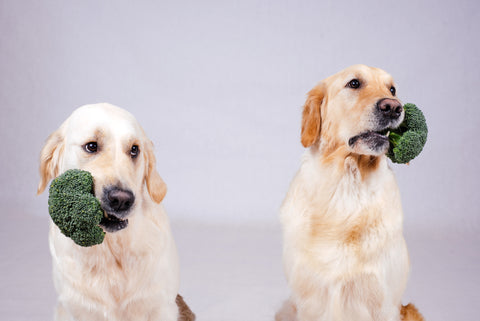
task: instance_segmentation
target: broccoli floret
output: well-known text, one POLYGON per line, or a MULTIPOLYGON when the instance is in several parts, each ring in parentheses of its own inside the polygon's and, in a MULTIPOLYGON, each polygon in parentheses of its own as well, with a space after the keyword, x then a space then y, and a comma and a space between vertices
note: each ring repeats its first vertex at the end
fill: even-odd
POLYGON ((425 118, 421 110, 415 105, 410 103, 404 104, 405 116, 404 120, 399 127, 391 131, 389 135, 390 146, 387 155, 394 163, 407 163, 420 154, 426 142, 427 138, 428 130, 425 118))
POLYGON ((93 177, 89 172, 76 169, 67 171, 53 180, 50 186, 48 203, 50 215, 53 221, 59 228, 63 234, 70 238, 77 244, 81 246, 91 246, 102 243, 105 235, 103 229, 98 225, 103 217, 103 212, 99 200, 94 196, 93 183, 93 177))

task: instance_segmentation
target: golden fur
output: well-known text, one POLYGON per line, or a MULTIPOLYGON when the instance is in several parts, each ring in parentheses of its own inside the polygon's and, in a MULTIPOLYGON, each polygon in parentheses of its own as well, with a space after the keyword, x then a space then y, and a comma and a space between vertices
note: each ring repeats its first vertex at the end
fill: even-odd
POLYGON ((179 284, 178 257, 166 213, 161 203, 166 193, 166 186, 155 168, 156 161, 151 142, 133 116, 124 110, 109 104, 97 104, 80 107, 48 138, 40 157, 40 181, 37 193, 42 193, 50 180, 67 170, 76 168, 89 171, 94 178, 94 191, 104 207, 105 188, 111 186, 131 190, 135 197, 134 205, 128 213, 128 226, 121 230, 107 234, 102 244, 90 247, 80 247, 62 234, 55 224, 51 223, 49 240, 53 263, 54 282, 58 295, 56 320, 126 320, 191 321, 195 317, 178 293, 179 284), (86 152, 85 147, 89 142, 96 142, 99 149, 94 153, 86 152), (139 146, 140 154, 133 158, 130 153, 133 145, 139 146))
POLYGON ((402 233, 402 223, 403 217, 398 188, 393 173, 388 166, 385 154, 388 148, 388 140, 379 131, 398 126, 404 118, 403 112, 394 120, 388 119, 388 126, 381 125, 385 116, 377 105, 383 98, 401 105, 395 95, 393 79, 383 70, 356 64, 324 80, 309 92, 302 114, 301 142, 307 149, 301 167, 292 182, 281 209, 281 217, 284 239, 284 266, 292 295, 276 315, 276 321, 419 321, 424 320, 412 305, 402 308, 401 299, 408 278, 409 260, 406 246, 402 233), (358 80, 361 85, 357 88, 352 87, 352 80, 358 80))

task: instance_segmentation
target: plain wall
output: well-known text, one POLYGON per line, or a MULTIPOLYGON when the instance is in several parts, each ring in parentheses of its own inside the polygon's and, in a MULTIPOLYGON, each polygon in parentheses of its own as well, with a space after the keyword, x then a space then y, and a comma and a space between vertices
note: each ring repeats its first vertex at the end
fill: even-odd
POLYGON ((109 102, 129 110, 136 116, 156 146, 157 166, 169 189, 164 203, 172 219, 232 223, 277 222, 277 212, 291 180, 299 166, 303 148, 300 143, 300 114, 307 92, 320 80, 352 64, 362 63, 384 69, 394 76, 401 101, 415 103, 423 109, 429 125, 429 138, 423 153, 409 165, 392 165, 400 184, 407 225, 436 229, 479 230, 479 150, 477 146, 480 118, 478 106, 480 2, 472 0, 446 1, 125 1, 12 1, 0 0, 0 134, 3 152, 0 161, 0 201, 8 208, 22 208, 27 214, 47 216, 46 194, 35 196, 38 179, 38 155, 45 140, 75 108, 88 103, 109 102))

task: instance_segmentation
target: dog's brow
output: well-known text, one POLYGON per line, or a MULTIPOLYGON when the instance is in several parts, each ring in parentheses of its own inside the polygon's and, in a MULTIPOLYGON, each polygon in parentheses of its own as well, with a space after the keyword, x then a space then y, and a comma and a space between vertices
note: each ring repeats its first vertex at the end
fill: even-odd
POLYGON ((130 150, 133 145, 138 145, 140 144, 140 140, 138 138, 134 137, 127 139, 124 145, 124 149, 126 150, 130 150))
POLYGON ((95 129, 92 135, 87 137, 84 142, 81 143, 90 142, 92 141, 97 142, 101 142, 103 141, 105 136, 105 132, 101 129, 95 129))
POLYGON ((361 82, 365 82, 365 78, 362 73, 358 72, 356 73, 354 73, 350 74, 350 76, 347 81, 354 79, 357 79, 361 82))
POLYGON ((95 141, 99 141, 103 140, 104 136, 105 138, 105 131, 99 128, 94 131, 93 139, 94 137, 95 141))
POLYGON ((96 129, 95 132, 95 137, 102 138, 106 135, 105 134, 103 130, 101 129, 96 129))

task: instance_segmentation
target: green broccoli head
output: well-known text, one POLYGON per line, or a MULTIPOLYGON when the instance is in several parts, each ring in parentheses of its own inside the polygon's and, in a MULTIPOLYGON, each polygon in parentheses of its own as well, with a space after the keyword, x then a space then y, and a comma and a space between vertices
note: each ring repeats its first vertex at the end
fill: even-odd
POLYGON ((67 171, 53 180, 50 186, 48 203, 50 215, 53 221, 59 228, 63 234, 70 238, 77 244, 81 246, 92 246, 102 243, 105 235, 103 229, 98 225, 103 217, 103 212, 99 200, 94 196, 93 183, 93 177, 89 172, 76 169, 67 171))
POLYGON ((399 164, 407 163, 420 154, 426 142, 427 138, 428 130, 425 118, 421 110, 415 105, 410 103, 404 104, 405 116, 404 120, 399 127, 391 131, 389 135, 390 145, 387 155, 394 163, 401 163, 399 164))

